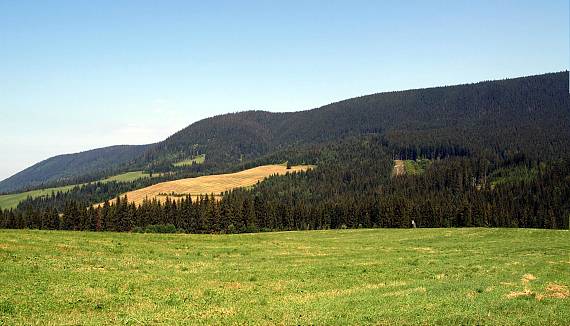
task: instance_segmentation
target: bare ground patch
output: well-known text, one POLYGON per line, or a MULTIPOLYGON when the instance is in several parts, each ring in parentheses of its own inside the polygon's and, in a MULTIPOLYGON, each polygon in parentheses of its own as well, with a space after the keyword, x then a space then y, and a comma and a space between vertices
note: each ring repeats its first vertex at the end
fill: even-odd
POLYGON ((537 279, 534 275, 530 274, 526 274, 521 278, 521 282, 524 288, 522 291, 513 291, 505 296, 509 299, 513 299, 521 297, 533 297, 539 301, 548 298, 561 299, 565 299, 570 297, 570 292, 569 288, 565 285, 554 283, 548 283, 543 292, 533 291, 530 286, 531 282, 537 279))
POLYGON ((546 298, 565 299, 569 297, 570 297, 570 291, 568 287, 567 286, 554 283, 549 283, 546 287, 546 293, 542 295, 537 295, 537 300, 541 300, 542 298, 546 298))

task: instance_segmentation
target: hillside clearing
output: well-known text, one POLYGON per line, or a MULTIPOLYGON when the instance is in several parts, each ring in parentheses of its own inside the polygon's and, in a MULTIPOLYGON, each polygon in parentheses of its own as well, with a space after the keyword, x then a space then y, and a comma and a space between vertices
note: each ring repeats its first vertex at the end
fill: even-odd
POLYGON ((206 156, 207 155, 203 154, 201 155, 200 155, 190 159, 181 161, 173 164, 175 167, 190 166, 194 165, 195 164, 203 164, 205 161, 206 156))
POLYGON ((394 160, 393 176, 400 176, 408 174, 409 175, 419 175, 424 173, 426 168, 431 162, 430 160, 426 159, 420 159, 416 160, 394 160))
POLYGON ((117 182, 131 182, 140 179, 145 179, 150 177, 150 175, 149 174, 142 171, 131 171, 133 172, 128 172, 110 177, 99 181, 103 183, 112 182, 116 181, 117 182))
POLYGON ((275 175, 282 175, 291 172, 297 172, 306 171, 314 166, 307 165, 295 166, 288 170, 285 165, 266 165, 234 173, 204 176, 193 178, 189 178, 159 183, 148 187, 132 191, 120 196, 126 195, 129 201, 141 205, 145 198, 150 199, 156 198, 160 201, 164 200, 168 197, 175 197, 189 195, 194 197, 213 194, 217 196, 221 195, 223 192, 238 188, 246 187, 250 187, 270 176, 275 175))
POLYGON ((49 231, 0 230, 0 324, 264 324, 315 324, 322 325, 355 324, 414 324, 565 325, 570 318, 570 265, 568 231, 521 229, 475 229, 383 229, 289 232, 231 235, 175 235, 49 231))

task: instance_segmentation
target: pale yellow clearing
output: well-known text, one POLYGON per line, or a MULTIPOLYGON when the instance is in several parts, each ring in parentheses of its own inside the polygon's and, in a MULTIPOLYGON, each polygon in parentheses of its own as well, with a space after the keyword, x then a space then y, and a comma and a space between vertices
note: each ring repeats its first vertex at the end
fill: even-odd
POLYGON ((287 173, 307 171, 315 166, 309 165, 292 166, 291 169, 287 169, 285 165, 265 165, 235 173, 205 176, 193 178, 182 179, 160 183, 144 188, 132 191, 121 195, 122 198, 126 194, 129 202, 133 202, 138 205, 142 204, 145 198, 151 200, 155 198, 160 201, 164 201, 168 197, 172 199, 177 199, 181 196, 189 195, 195 198, 201 195, 208 195, 212 194, 219 196, 226 191, 238 188, 253 186, 264 179, 273 175, 283 175, 287 173), (165 194, 175 194, 175 196, 167 196, 165 194))
POLYGON ((393 175, 396 176, 400 176, 405 174, 405 165, 403 160, 394 160, 394 164, 393 175))

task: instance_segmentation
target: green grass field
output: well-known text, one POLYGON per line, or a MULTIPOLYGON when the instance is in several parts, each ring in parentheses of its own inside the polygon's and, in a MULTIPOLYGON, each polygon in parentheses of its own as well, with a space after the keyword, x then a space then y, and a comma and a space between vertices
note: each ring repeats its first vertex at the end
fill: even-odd
POLYGON ((149 178, 149 174, 142 171, 134 171, 132 172, 128 172, 110 177, 99 181, 103 182, 101 183, 114 182, 112 181, 121 182, 131 182, 136 180, 145 178, 149 178))
POLYGON ((190 159, 178 162, 173 164, 175 167, 188 166, 190 166, 196 164, 202 164, 205 162, 205 158, 206 158, 205 154, 203 154, 190 159))
POLYGON ((176 235, 0 230, 0 324, 265 324, 422 324, 567 325, 570 318, 570 233, 566 231, 515 229, 474 229, 394 229, 290 232, 232 235, 176 235))
MULTIPOLYGON (((78 185, 73 185, 51 188, 36 190, 13 194, 5 195, 0 195, 0 209, 5 209, 16 208, 19 203, 29 197, 35 198, 43 196, 47 196, 59 191, 66 192, 74 188, 74 187, 84 185, 83 183, 78 185)), ((105 179, 99 180, 100 182, 104 183, 116 181, 119 182, 131 182, 143 178, 148 178, 150 174, 147 174, 142 171, 135 171, 133 172, 128 172, 110 177, 105 179)))

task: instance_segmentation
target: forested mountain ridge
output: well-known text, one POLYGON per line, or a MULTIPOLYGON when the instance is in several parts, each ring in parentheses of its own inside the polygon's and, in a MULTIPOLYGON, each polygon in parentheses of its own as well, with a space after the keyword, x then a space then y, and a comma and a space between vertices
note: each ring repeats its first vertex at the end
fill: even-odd
POLYGON ((491 155, 520 152, 543 157, 557 157, 568 153, 568 139, 570 135, 570 97, 568 93, 568 72, 562 72, 519 78, 470 84, 374 94, 346 100, 311 110, 289 113, 275 113, 252 111, 224 115, 200 121, 175 134, 164 141, 153 146, 146 154, 147 163, 178 155, 182 156, 205 152, 211 163, 236 162, 241 159, 253 159, 276 151, 301 145, 320 143, 350 136, 373 133, 383 135, 387 141, 400 148, 412 147, 423 155, 434 155, 437 147, 453 145, 462 150, 486 150, 491 155))
POLYGON ((149 145, 119 145, 91 150, 73 154, 68 154, 60 155, 47 159, 32 166, 0 182, 0 192, 6 192, 15 191, 38 186, 51 182, 58 182, 65 183, 67 179, 71 183, 79 183, 82 181, 88 181, 95 180, 101 177, 110 175, 117 171, 123 170, 130 165, 148 149, 149 145))
POLYGON ((568 91, 568 71, 541 75, 463 85, 381 93, 349 99, 311 110, 287 113, 273 113, 261 111, 251 111, 221 115, 199 121, 156 144, 136 147, 114 147, 109 151, 96 150, 98 159, 94 161, 87 159, 83 153, 49 159, 23 171, 0 183, 0 191, 10 191, 55 181, 72 183, 84 179, 95 179, 106 172, 138 169, 169 171, 173 169, 172 163, 200 154, 206 154, 206 164, 188 168, 207 173, 215 173, 244 162, 251 162, 286 151, 294 151, 299 148, 366 134, 380 135, 387 146, 392 149, 393 155, 404 158, 435 157, 476 152, 491 159, 499 158, 507 159, 522 155, 536 159, 555 159, 570 155, 570 97, 568 91))

